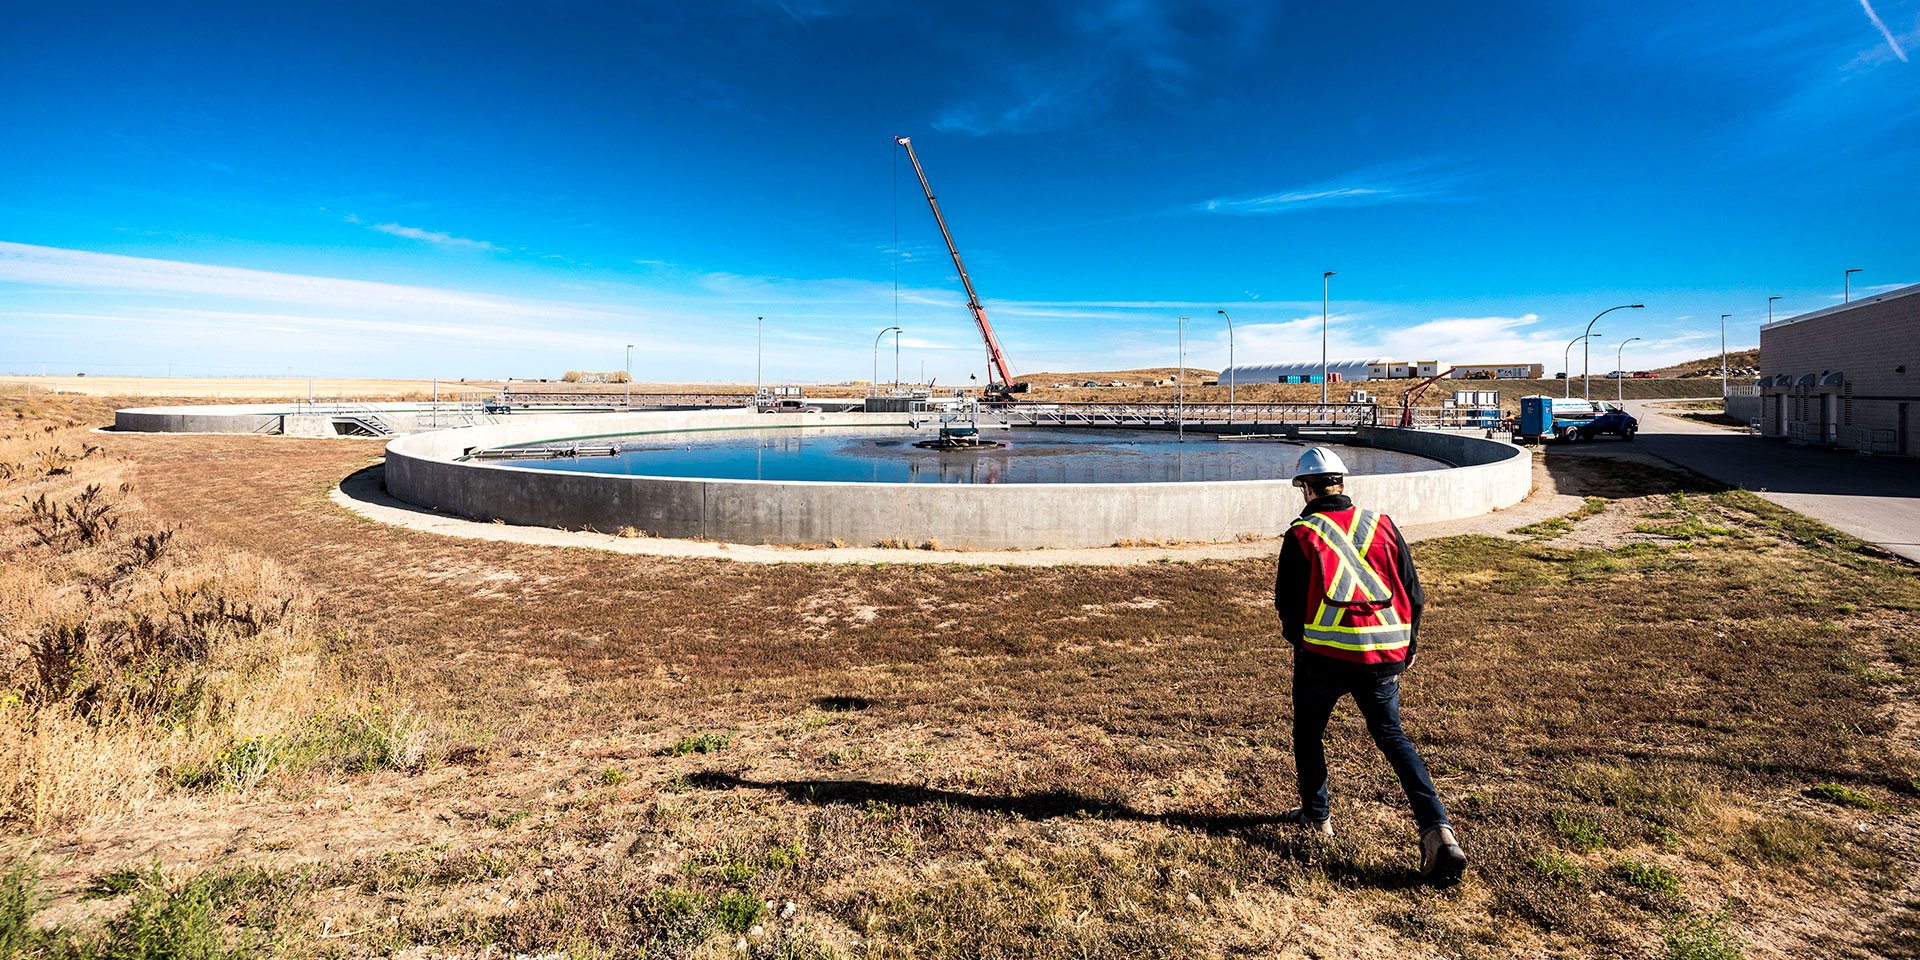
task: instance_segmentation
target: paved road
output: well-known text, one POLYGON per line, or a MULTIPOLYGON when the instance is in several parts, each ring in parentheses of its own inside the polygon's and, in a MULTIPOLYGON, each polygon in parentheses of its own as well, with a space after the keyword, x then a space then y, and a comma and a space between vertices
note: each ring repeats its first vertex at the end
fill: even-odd
POLYGON ((1630 446, 1609 440, 1558 447, 1557 451, 1604 455, 1612 448, 1631 446, 1707 476, 1756 493, 1770 501, 1806 515, 1914 561, 1920 562, 1920 459, 1897 457, 1867 457, 1852 453, 1801 446, 1665 416, 1649 404, 1672 401, 1626 401, 1625 408, 1641 422, 1641 434, 1630 446))

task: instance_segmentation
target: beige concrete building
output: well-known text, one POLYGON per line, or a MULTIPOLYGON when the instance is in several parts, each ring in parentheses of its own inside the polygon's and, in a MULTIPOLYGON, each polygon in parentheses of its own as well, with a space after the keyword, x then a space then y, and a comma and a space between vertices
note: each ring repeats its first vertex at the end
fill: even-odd
POLYGON ((1761 329, 1760 426, 1764 435, 1885 455, 1920 456, 1920 357, 1920 283, 1770 324, 1761 329))

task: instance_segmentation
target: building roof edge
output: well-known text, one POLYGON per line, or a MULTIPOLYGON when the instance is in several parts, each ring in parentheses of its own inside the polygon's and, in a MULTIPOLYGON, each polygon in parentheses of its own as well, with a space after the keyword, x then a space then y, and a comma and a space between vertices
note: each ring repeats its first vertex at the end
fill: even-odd
POLYGON ((1866 305, 1920 294, 1920 282, 1884 292, 1880 294, 1857 301, 1840 304, 1762 325, 1760 329, 1764 331, 1806 321, 1824 318, 1849 311, 1866 305))

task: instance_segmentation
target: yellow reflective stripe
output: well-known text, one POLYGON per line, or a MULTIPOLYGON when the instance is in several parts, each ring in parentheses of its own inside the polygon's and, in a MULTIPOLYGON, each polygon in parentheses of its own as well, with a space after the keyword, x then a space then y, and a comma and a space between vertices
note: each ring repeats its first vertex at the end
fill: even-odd
POLYGON ((1407 625, 1394 619, 1386 623, 1359 625, 1343 625, 1337 622, 1332 623, 1316 622, 1310 625, 1307 629, 1331 631, 1346 634, 1381 633, 1407 629, 1407 625))
POLYGON ((1392 595, 1385 583, 1355 550, 1348 533, 1322 514, 1314 514, 1296 521, 1296 524, 1304 524, 1320 536, 1323 542, 1333 549, 1342 569, 1342 575, 1329 595, 1343 601, 1352 601, 1354 592, 1360 592, 1363 599, 1374 602, 1391 599, 1392 595), (1344 581, 1350 571, 1357 583, 1349 588, 1344 581))
POLYGON ((1401 649, 1411 644, 1409 639, 1402 639, 1394 642, 1376 643, 1353 643, 1308 637, 1302 640, 1307 644, 1331 647, 1337 649, 1359 652, 1377 651, 1401 649))
POLYGON ((1379 529, 1379 514, 1369 511, 1362 510, 1357 512, 1356 519, 1356 530, 1365 531, 1362 535, 1354 538, 1357 554, 1363 561, 1367 554, 1379 529))
POLYGON ((1340 612, 1339 608, 1329 604, 1322 603, 1312 623, 1307 628, 1331 629, 1337 626, 1340 612))

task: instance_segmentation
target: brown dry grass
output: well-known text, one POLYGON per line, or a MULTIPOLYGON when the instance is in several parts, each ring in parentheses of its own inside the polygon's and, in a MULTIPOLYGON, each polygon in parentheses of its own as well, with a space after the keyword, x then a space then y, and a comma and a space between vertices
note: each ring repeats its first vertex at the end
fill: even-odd
POLYGON ((143 818, 43 832, 38 841, 79 858, 51 887, 69 905, 86 876, 160 853, 171 867, 246 871, 228 926, 270 933, 278 953, 380 954, 414 946, 661 956, 724 956, 744 929, 757 956, 1646 956, 1673 918, 1721 910, 1757 956, 1890 956, 1914 950, 1920 760, 1909 696, 1920 670, 1920 588, 1908 567, 1755 498, 1659 470, 1548 455, 1562 492, 1612 499, 1680 495, 1650 542, 1587 549, 1471 537, 1418 547, 1432 602, 1404 710, 1476 862, 1468 883, 1452 893, 1421 891, 1400 791, 1350 711, 1336 719, 1330 748, 1340 840, 1313 844, 1271 820, 1295 801, 1287 742, 1289 653, 1273 634, 1270 560, 1022 570, 677 561, 459 540, 375 526, 328 504, 326 490, 379 451, 376 442, 131 436, 100 441, 132 464, 152 523, 186 523, 207 548, 257 552, 313 597, 312 616, 354 640, 347 661, 384 678, 450 733, 420 772, 357 775, 256 793, 222 810, 160 800, 143 818), (1831 783, 1869 798, 1876 810, 1841 806, 1808 792, 1831 783), (161 836, 205 836, 200 846, 156 845, 161 836))
POLYGON ((36 831, 137 810, 181 781, 241 777, 248 785, 285 766, 271 754, 312 733, 321 713, 357 714, 369 706, 343 682, 315 635, 310 598, 275 562, 228 547, 210 549, 179 525, 155 521, 142 507, 137 466, 103 451, 83 429, 108 414, 99 403, 64 399, 21 401, 0 433, 0 706, 0 823, 23 824, 36 831))

